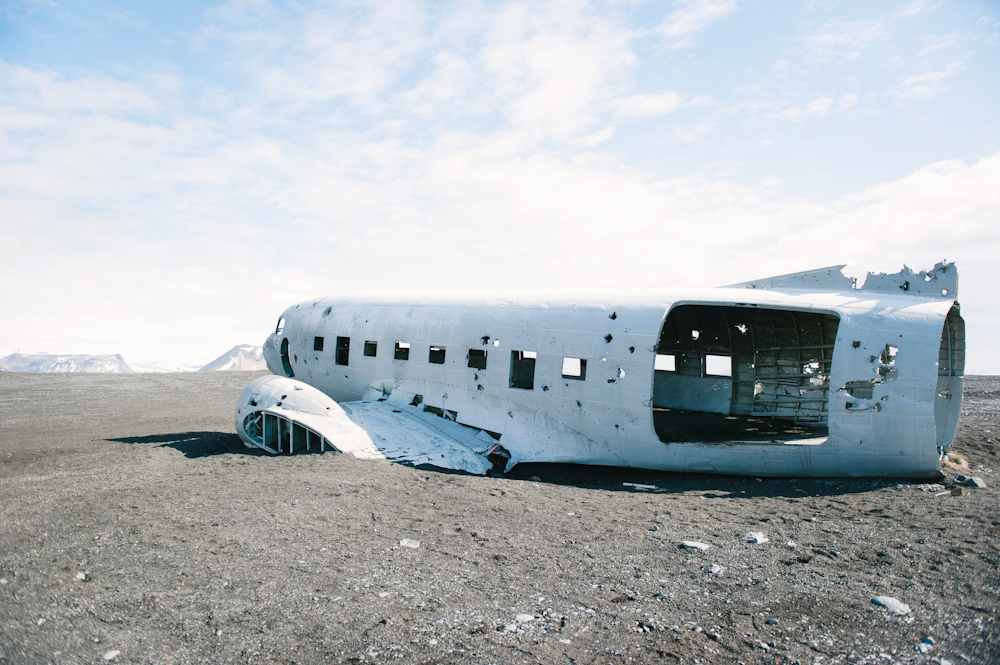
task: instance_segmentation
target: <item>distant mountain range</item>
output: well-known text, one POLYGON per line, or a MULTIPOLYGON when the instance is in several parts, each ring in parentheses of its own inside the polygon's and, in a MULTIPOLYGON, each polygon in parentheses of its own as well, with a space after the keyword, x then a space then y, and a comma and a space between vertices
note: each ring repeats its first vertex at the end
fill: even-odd
POLYGON ((171 365, 159 363, 141 363, 129 364, 119 354, 111 355, 80 355, 30 354, 14 353, 0 359, 0 371, 31 373, 151 373, 205 371, 250 371, 267 369, 262 353, 262 347, 250 345, 238 345, 211 362, 201 367, 194 365, 171 365))
POLYGON ((121 355, 71 355, 27 354, 15 353, 0 359, 0 370, 13 372, 34 373, 135 373, 134 369, 125 362, 121 355))

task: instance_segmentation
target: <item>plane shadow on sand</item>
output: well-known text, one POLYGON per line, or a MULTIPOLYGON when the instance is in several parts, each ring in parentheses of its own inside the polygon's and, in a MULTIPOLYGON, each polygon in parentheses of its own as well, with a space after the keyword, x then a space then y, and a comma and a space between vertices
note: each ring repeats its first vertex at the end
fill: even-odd
POLYGON ((191 431, 184 432, 142 436, 112 438, 107 440, 132 444, 158 444, 162 447, 172 448, 182 453, 189 459, 199 458, 219 454, 234 454, 254 456, 268 456, 264 450, 246 448, 236 434, 208 431, 191 431))
MULTIPOLYGON (((557 463, 522 463, 503 476, 508 480, 570 486, 608 491, 656 494, 672 494, 703 491, 706 498, 740 498, 771 497, 798 498, 862 493, 908 481, 861 478, 803 479, 775 479, 688 473, 672 473, 642 469, 557 463)), ((189 459, 225 454, 270 457, 264 450, 246 448, 236 434, 208 431, 191 431, 154 435, 112 438, 107 440, 132 444, 157 444, 177 450, 189 459)), ((416 465, 405 464, 422 472, 446 475, 478 476, 466 472, 440 468, 426 464, 416 465)), ((300 451, 296 455, 321 454, 339 454, 329 451, 325 453, 300 451)))

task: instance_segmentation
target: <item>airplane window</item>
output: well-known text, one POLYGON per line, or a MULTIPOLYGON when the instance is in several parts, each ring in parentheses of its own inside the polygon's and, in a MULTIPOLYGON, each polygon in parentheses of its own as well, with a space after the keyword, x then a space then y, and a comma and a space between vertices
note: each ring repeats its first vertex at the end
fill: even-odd
POLYGON ((283 331, 284 326, 285 322, 285 317, 280 317, 277 324, 276 329, 274 333, 280 335, 283 331))
POLYGON ((314 338, 314 351, 322 352, 324 347, 324 337, 318 336, 314 338))
POLYGON ((396 342, 395 348, 394 359, 399 360, 408 360, 409 356, 410 344, 405 342, 396 342))
POLYGON ((349 355, 350 337, 339 337, 338 335, 337 340, 336 363, 339 365, 347 366, 349 363, 349 355))
POLYGON ((364 356, 371 357, 375 357, 377 354, 377 341, 366 341, 364 344, 364 356))
POLYGON ((512 351, 511 358, 510 387, 529 390, 533 390, 533 383, 537 353, 536 352, 512 351))
POLYGON ((655 360, 654 371, 667 371, 672 372, 676 371, 675 358, 674 354, 657 354, 655 360))
POLYGON ((706 370, 705 372, 707 376, 732 376, 731 363, 731 357, 727 356, 706 355, 706 370))
POLYGON ((585 380, 586 370, 586 359, 574 358, 567 357, 563 359, 562 373, 562 377, 577 380, 585 380))
POLYGON ((435 346, 431 346, 429 353, 429 362, 433 364, 443 364, 445 361, 445 354, 446 352, 444 347, 435 346))
POLYGON ((468 367, 476 369, 485 370, 487 362, 487 351, 483 349, 470 349, 469 352, 468 363, 468 367))

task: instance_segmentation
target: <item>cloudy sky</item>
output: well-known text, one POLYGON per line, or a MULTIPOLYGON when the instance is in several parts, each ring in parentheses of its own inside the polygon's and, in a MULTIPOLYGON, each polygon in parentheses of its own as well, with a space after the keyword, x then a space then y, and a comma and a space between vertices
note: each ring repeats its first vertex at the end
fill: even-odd
POLYGON ((949 1, 607 0, 324 3, 239 0, 218 4, 179 1, 3 0, 0 4, 0 299, 0 352, 120 353, 129 361, 203 364, 237 343, 261 343, 286 305, 313 296, 368 289, 528 289, 653 287, 669 292, 842 263, 852 276, 954 260, 961 274, 960 298, 969 329, 969 372, 1000 374, 1000 7, 995 2, 949 1))

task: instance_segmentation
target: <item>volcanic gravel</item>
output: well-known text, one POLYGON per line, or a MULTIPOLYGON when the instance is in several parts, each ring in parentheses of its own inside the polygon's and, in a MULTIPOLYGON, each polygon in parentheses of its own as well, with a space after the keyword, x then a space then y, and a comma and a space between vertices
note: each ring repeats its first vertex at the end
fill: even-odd
POLYGON ((940 484, 876 479, 784 480, 708 476, 566 465, 526 465, 503 477, 479 477, 352 458, 331 452, 277 457, 244 448, 233 431, 233 409, 240 390, 259 373, 220 372, 154 375, 40 375, 0 373, 0 662, 7 663, 560 663, 794 663, 820 665, 871 663, 1000 663, 1000 511, 1000 459, 997 448, 1000 378, 967 376, 961 424, 954 449, 969 465, 955 461, 940 484), (952 486, 955 473, 982 477, 986 489, 952 486), (902 615, 872 601, 883 595, 909 607, 902 615), (683 541, 703 542, 708 549, 684 549, 683 541), (750 532, 761 532, 768 542, 747 542, 750 532))

